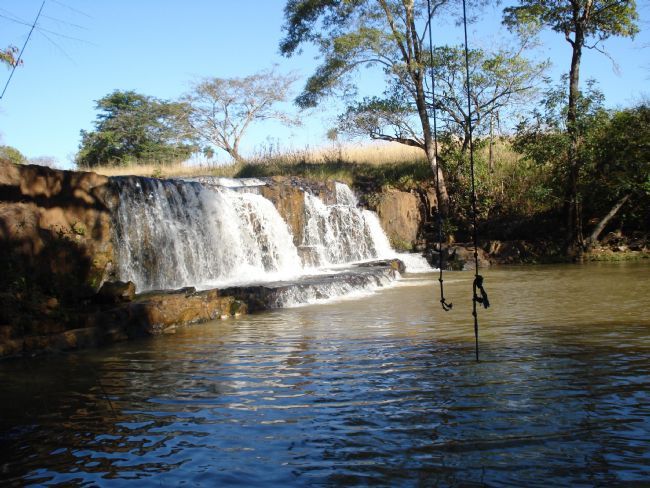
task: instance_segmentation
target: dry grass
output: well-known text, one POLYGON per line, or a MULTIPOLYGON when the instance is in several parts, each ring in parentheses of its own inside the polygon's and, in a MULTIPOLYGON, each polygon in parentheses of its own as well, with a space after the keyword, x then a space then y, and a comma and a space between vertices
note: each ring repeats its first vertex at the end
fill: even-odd
POLYGON ((330 163, 334 161, 349 164, 392 164, 417 161, 425 161, 425 155, 421 149, 396 143, 375 142, 373 143, 355 144, 351 143, 318 148, 284 152, 273 154, 262 154, 253 158, 251 163, 265 164, 271 161, 281 161, 286 164, 297 163, 317 164, 322 163, 330 163))
POLYGON ((126 166, 102 166, 91 168, 90 171, 107 176, 142 176, 164 178, 171 178, 210 175, 229 177, 234 177, 241 167, 241 164, 219 165, 191 165, 184 163, 179 163, 170 165, 150 164, 134 164, 126 166))
POLYGON ((379 165, 421 162, 425 161, 424 152, 420 149, 406 146, 395 143, 383 143, 379 142, 371 144, 352 144, 340 145, 311 149, 297 150, 255 155, 249 163, 213 164, 209 163, 199 164, 180 163, 171 165, 164 165, 152 163, 142 164, 134 164, 127 166, 105 166, 95 167, 90 170, 105 176, 124 176, 128 175, 167 178, 200 176, 207 175, 229 177, 237 177, 243 169, 245 173, 251 171, 245 169, 254 166, 263 166, 268 169, 273 166, 284 172, 297 165, 322 165, 326 166, 334 162, 341 164, 379 165))

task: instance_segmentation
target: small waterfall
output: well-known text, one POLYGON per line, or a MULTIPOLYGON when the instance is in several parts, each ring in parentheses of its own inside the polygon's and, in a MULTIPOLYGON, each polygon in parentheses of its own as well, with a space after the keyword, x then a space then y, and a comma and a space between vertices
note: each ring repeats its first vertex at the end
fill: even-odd
POLYGON ((253 193, 240 193, 225 188, 219 189, 207 188, 198 183, 140 178, 115 179, 120 195, 115 224, 119 279, 134 281, 138 290, 167 289, 189 286, 218 286, 224 283, 294 278, 303 272, 297 252, 287 226, 270 201, 253 193))
POLYGON ((308 191, 304 191, 304 217, 303 240, 299 253, 287 224, 271 201, 263 197, 259 189, 265 182, 261 180, 222 180, 214 178, 191 180, 164 180, 131 177, 123 178, 112 178, 119 194, 118 204, 114 212, 118 279, 134 281, 138 291, 157 289, 174 289, 186 286, 221 288, 257 283, 300 281, 291 291, 278 295, 278 305, 292 305, 344 295, 364 290, 370 291, 395 279, 394 275, 381 276, 337 270, 341 279, 326 278, 327 267, 384 258, 406 258, 393 250, 374 213, 359 208, 356 197, 347 185, 337 183, 327 203, 308 191))

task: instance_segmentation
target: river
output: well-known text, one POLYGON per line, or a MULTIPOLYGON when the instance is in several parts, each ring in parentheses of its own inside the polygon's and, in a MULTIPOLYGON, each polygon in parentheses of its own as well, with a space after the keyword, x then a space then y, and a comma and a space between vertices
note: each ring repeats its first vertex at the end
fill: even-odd
POLYGON ((190 486, 304 486, 308 485, 463 486, 610 486, 647 483, 650 478, 650 267, 648 263, 493 268, 483 273, 493 307, 479 311, 481 360, 475 363, 471 300, 471 272, 446 273, 446 292, 454 310, 445 313, 438 304, 437 274, 407 275, 399 284, 364 297, 274 311, 181 329, 174 335, 123 343, 103 349, 0 363, 0 484, 15 485, 190 486))

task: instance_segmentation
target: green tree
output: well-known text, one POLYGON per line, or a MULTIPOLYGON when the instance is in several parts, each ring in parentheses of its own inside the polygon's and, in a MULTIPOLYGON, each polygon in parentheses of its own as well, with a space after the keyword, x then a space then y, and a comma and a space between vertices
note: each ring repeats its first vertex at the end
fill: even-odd
POLYGON ((240 151, 240 143, 247 130, 253 123, 273 119, 288 125, 295 125, 299 122, 283 111, 276 108, 277 104, 287 101, 291 87, 297 78, 291 75, 280 75, 272 69, 241 78, 207 78, 195 84, 192 91, 184 97, 190 108, 188 120, 194 136, 204 144, 224 150, 236 161, 244 161, 240 151))
POLYGON ((27 162, 27 158, 18 150, 12 146, 2 145, 0 148, 0 159, 4 159, 9 161, 15 164, 24 164, 27 162))
MULTIPOLYGON (((646 103, 630 109, 609 111, 603 108, 604 98, 593 80, 588 80, 586 89, 577 100, 577 118, 575 123, 582 137, 578 155, 581 164, 576 185, 581 196, 582 209, 577 227, 581 234, 583 228, 589 231, 584 243, 585 250, 598 241, 605 228, 619 213, 626 203, 638 228, 647 226, 648 210, 650 202, 650 110, 646 103)), ((568 162, 572 141, 567 129, 568 95, 565 84, 546 91, 543 110, 537 110, 519 125, 514 142, 514 148, 524 154, 526 158, 548 169, 554 175, 551 193, 546 197, 560 204, 564 201, 565 181, 571 168, 568 162)))
POLYGON ((124 165, 132 163, 155 161, 165 163, 181 161, 189 157, 197 148, 190 137, 186 120, 189 107, 184 103, 172 102, 161 100, 131 91, 117 90, 97 101, 96 109, 100 111, 95 122, 95 131, 81 131, 81 144, 75 159, 76 164, 81 167, 92 167, 100 165, 124 165))
POLYGON ((580 227, 580 197, 578 185, 579 174, 583 163, 579 158, 582 135, 579 129, 578 118, 578 101, 580 97, 580 67, 583 49, 590 48, 599 49, 599 44, 612 36, 632 37, 638 32, 636 4, 634 0, 519 0, 517 6, 509 7, 504 10, 504 23, 511 28, 518 28, 522 25, 534 25, 540 28, 548 28, 563 35, 572 48, 572 53, 568 81, 568 104, 566 116, 566 129, 569 136, 568 161, 569 169, 567 173, 565 204, 565 210, 567 226, 567 249, 570 254, 578 253, 583 243, 583 239, 580 227))
MULTIPOLYGON (((448 204, 445 176, 436 156, 426 98, 427 67, 428 51, 425 44, 428 21, 427 1, 418 0, 288 0, 285 6, 285 35, 280 44, 281 51, 286 57, 299 53, 302 45, 313 44, 319 48, 323 61, 316 71, 308 80, 302 93, 296 100, 301 107, 315 107, 323 98, 340 90, 348 91, 353 88, 351 74, 362 66, 378 66, 382 68, 389 82, 400 84, 405 87, 409 104, 414 106, 420 128, 421 141, 398 133, 393 140, 404 144, 422 147, 433 172, 439 177, 442 208, 446 208, 448 204)), ((451 0, 431 0, 433 17, 451 12, 459 5, 451 0)), ((472 4, 485 3, 481 0, 473 0, 472 4)))
MULTIPOLYGON (((493 132, 494 122, 500 120, 529 101, 548 63, 532 63, 522 56, 524 45, 515 50, 501 50, 491 53, 478 48, 469 51, 473 132, 475 136, 487 136, 493 132)), ((401 142, 406 144, 424 148, 425 141, 417 119, 417 108, 409 94, 410 86, 393 79, 389 90, 383 98, 373 97, 351 105, 339 119, 340 131, 353 135, 365 135, 375 139, 401 142)), ((439 112, 438 127, 448 141, 459 140, 463 154, 469 146, 469 114, 467 109, 464 47, 441 46, 433 50, 433 61, 426 60, 428 66, 433 66, 433 74, 436 81, 436 108, 439 112)), ((427 105, 431 108, 432 94, 427 88, 427 105)))
POLYGON ((611 220, 615 218, 624 205, 628 204, 630 220, 636 220, 637 226, 647 232, 650 219, 650 107, 643 103, 636 107, 604 113, 592 129, 585 143, 587 153, 582 184, 582 191, 584 195, 585 211, 593 218, 587 219, 594 224, 585 242, 587 249, 598 241, 602 233, 611 220))

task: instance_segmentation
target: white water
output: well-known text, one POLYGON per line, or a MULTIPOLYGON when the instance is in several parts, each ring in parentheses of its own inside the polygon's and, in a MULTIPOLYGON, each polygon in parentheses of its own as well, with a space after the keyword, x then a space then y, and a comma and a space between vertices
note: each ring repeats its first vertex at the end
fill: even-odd
MULTIPOLYGON (((296 280, 302 276, 331 272, 331 268, 361 261, 398 257, 406 262, 408 271, 431 270, 424 258, 398 254, 392 249, 374 213, 358 208, 356 197, 346 185, 336 184, 333 204, 329 204, 305 191, 305 225, 300 254, 286 223, 271 202, 255 192, 235 191, 234 187, 258 186, 265 183, 255 179, 255 186, 228 180, 226 186, 188 181, 161 180, 142 178, 115 178, 120 196, 115 215, 117 270, 118 279, 133 281, 138 291, 194 286, 198 288, 223 287, 243 284, 296 280)), ((286 305, 294 305, 373 289, 388 284, 382 281, 351 284, 324 284, 320 287, 304 287, 287 297, 286 305)))

